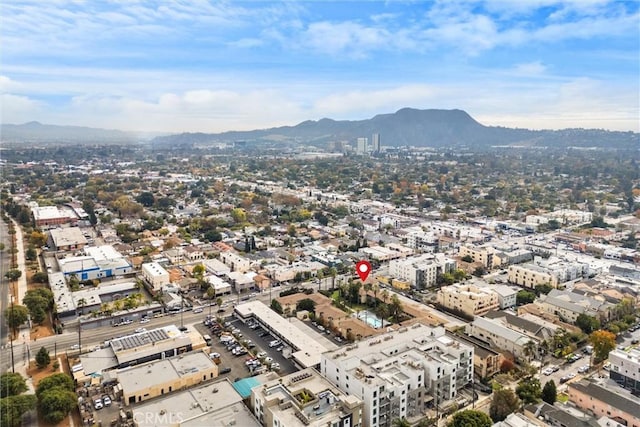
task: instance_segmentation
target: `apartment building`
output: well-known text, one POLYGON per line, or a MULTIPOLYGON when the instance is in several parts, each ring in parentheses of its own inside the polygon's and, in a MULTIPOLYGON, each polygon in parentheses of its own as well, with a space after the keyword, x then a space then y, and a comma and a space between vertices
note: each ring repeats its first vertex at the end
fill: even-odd
POLYGON ((536 285, 549 284, 556 289, 560 284, 583 277, 587 277, 591 272, 589 263, 576 261, 572 262, 568 262, 554 257, 547 259, 537 258, 532 262, 519 265, 510 266, 508 270, 508 277, 510 282, 526 287, 534 288, 536 285))
POLYGON ((363 403, 357 396, 344 394, 312 368, 308 368, 267 382, 252 388, 250 405, 256 418, 266 427, 302 427, 306 426, 319 427, 358 427, 363 425, 361 418, 363 403))
POLYGON ((420 324, 411 326, 363 340, 350 346, 323 353, 321 357, 321 374, 343 392, 363 400, 363 425, 373 427, 389 427, 394 419, 405 417, 411 420, 425 416, 428 410, 436 405, 441 409, 454 405, 459 390, 472 381, 474 348, 446 335, 444 327, 431 327, 420 324))
POLYGON ((496 257, 497 252, 495 248, 491 246, 485 245, 479 246, 469 245, 465 245, 460 247, 459 256, 463 258, 468 256, 472 258, 474 263, 479 263, 483 265, 487 270, 493 269, 497 262, 496 257))
POLYGON ((609 370, 610 378, 619 384, 635 393, 640 393, 640 349, 633 349, 627 352, 622 350, 615 349, 609 353, 609 361, 611 365, 609 370))
POLYGON ((167 270, 166 270, 159 264, 155 262, 141 264, 141 272, 143 279, 147 281, 151 286, 154 293, 162 291, 162 287, 168 285, 170 282, 170 276, 167 270))
POLYGON ((243 273, 249 271, 251 267, 251 260, 240 255, 234 252, 229 251, 225 252, 221 252, 220 257, 221 261, 226 265, 230 267, 231 271, 237 271, 243 273))
POLYGON ((519 332, 504 325, 498 320, 481 317, 475 317, 473 321, 466 326, 466 334, 489 344, 494 348, 498 348, 511 353, 515 357, 521 359, 526 358, 525 351, 525 347, 530 340, 537 344, 538 340, 524 333, 519 332))
POLYGON ((494 292, 488 289, 481 288, 473 285, 459 283, 444 287, 437 292, 437 302, 444 307, 452 310, 461 312, 468 316, 481 316, 492 310, 498 309, 500 305, 498 295, 494 292))
POLYGON ((413 231, 407 234, 407 245, 414 250, 426 253, 433 253, 437 251, 439 244, 439 236, 431 231, 427 232, 423 231, 413 231))
POLYGON ((456 269, 456 262, 442 254, 424 254, 424 255, 397 260, 392 260, 389 264, 389 274, 394 278, 408 282, 414 288, 422 289, 436 285, 438 275, 450 272, 456 269))
POLYGON ((592 380, 584 379, 579 381, 570 383, 568 385, 569 400, 578 408, 598 418, 603 417, 608 417, 627 427, 640 427, 640 402, 637 397, 631 395, 624 390, 619 388, 615 389, 607 386, 598 384, 592 380))
POLYGON ((564 321, 574 324, 579 314, 585 314, 599 319, 605 321, 611 319, 611 314, 615 307, 615 305, 606 301, 589 297, 578 293, 554 289, 549 294, 541 296, 533 303, 543 311, 559 317, 564 321))
POLYGON ((540 285, 548 284, 555 288, 558 286, 558 279, 551 274, 548 270, 539 266, 530 264, 523 264, 521 265, 513 265, 508 267, 508 281, 524 287, 533 288, 540 285))

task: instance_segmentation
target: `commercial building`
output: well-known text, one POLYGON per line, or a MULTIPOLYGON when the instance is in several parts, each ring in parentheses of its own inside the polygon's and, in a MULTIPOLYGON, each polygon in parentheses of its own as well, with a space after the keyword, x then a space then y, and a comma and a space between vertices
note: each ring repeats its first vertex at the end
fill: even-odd
POLYGON ((165 270, 159 263, 154 262, 142 264, 141 271, 143 279, 147 281, 151 287, 154 293, 162 291, 162 287, 168 285, 170 282, 170 276, 167 270, 165 270))
POLYGON ((446 335, 444 327, 430 327, 420 324, 360 341, 355 344, 322 354, 321 374, 343 392, 363 400, 363 425, 373 427, 391 426, 393 419, 405 417, 410 420, 416 420, 426 415, 430 409, 436 406, 441 409, 457 404, 458 391, 472 381, 474 348, 446 335))
POLYGON ((353 395, 346 395, 321 376, 318 372, 311 368, 306 369, 262 384, 252 389, 250 405, 256 418, 261 421, 263 426, 270 426, 302 427, 307 426, 322 427, 326 426, 339 427, 356 427, 361 426, 362 400, 353 395))
POLYGON ((221 252, 220 257, 221 261, 226 265, 229 266, 231 271, 235 273, 235 271, 244 273, 250 270, 251 266, 251 260, 240 255, 234 252, 228 251, 226 252, 221 252))
POLYGON ((40 207, 36 205, 31 207, 32 213, 36 227, 42 229, 47 229, 61 226, 62 225, 75 225, 78 221, 79 218, 71 208, 65 207, 59 208, 55 206, 46 206, 40 207))
POLYGON ((134 420, 137 427, 155 427, 162 426, 185 427, 220 426, 256 427, 261 425, 252 414, 244 403, 242 398, 236 391, 231 383, 226 379, 167 395, 161 399, 157 399, 134 406, 132 410, 134 420))
POLYGON ((609 369, 610 378, 615 381, 623 387, 630 390, 635 393, 640 393, 640 349, 631 349, 630 351, 626 351, 615 349, 609 353, 610 371, 609 369))
POLYGON ((446 308, 463 313, 468 316, 481 316, 492 310, 498 309, 500 304, 497 294, 490 290, 481 288, 476 286, 459 283, 440 288, 437 294, 437 303, 446 308))
POLYGON ((57 260, 61 271, 67 278, 74 276, 81 280, 87 280, 100 279, 117 276, 123 276, 133 272, 133 268, 129 261, 111 246, 107 245, 96 247, 86 247, 84 250, 85 255, 67 257, 57 260))
POLYGON ((376 153, 380 153, 381 149, 380 133, 374 133, 372 136, 372 152, 378 154, 376 153))
POLYGON ((125 405, 129 405, 147 400, 196 385, 202 382, 218 377, 218 366, 207 354, 201 351, 195 351, 177 356, 117 370, 114 375, 121 387, 125 405))
POLYGON ((49 238, 48 240, 50 248, 56 251, 71 251, 84 248, 88 242, 81 229, 77 227, 69 227, 65 228, 54 228, 49 231, 49 238))
POLYGON ((357 138, 356 153, 356 154, 360 155, 364 155, 368 153, 368 139, 365 137, 359 137, 361 138, 357 138))
POLYGON ((312 339, 306 334, 301 331, 295 324, 282 317, 272 310, 266 305, 260 301, 251 301, 237 305, 234 310, 237 317, 245 321, 250 319, 254 319, 260 323, 262 327, 268 330, 273 335, 279 338, 285 344, 293 348, 292 357, 294 362, 301 368, 316 367, 320 365, 321 354, 328 350, 323 344, 312 339))

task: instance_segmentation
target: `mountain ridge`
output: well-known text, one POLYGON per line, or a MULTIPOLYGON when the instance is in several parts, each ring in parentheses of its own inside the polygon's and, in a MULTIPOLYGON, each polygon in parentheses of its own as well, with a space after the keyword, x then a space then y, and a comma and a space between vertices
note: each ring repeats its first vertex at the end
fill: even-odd
MULTIPOLYGON (((333 142, 344 142, 353 144, 358 137, 370 137, 375 133, 380 134, 382 146, 453 147, 486 148, 493 146, 575 147, 593 147, 638 148, 639 133, 588 129, 537 130, 483 125, 462 109, 419 109, 404 107, 393 113, 380 113, 368 119, 354 120, 337 120, 325 117, 318 120, 306 120, 294 125, 246 131, 228 131, 220 133, 188 132, 157 136, 149 141, 154 148, 184 148, 234 142, 307 144, 324 147, 333 142)), ((0 125, 0 138, 6 142, 94 142, 128 143, 140 140, 140 136, 132 132, 76 126, 59 126, 32 121, 20 125, 8 124, 0 125)))

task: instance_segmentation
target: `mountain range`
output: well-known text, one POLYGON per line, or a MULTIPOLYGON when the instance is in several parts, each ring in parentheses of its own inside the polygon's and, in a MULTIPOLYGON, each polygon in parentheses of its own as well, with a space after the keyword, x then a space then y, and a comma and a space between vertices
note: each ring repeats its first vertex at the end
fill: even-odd
MULTIPOLYGON (((632 132, 609 131, 598 129, 533 130, 488 126, 482 125, 463 110, 448 110, 403 108, 394 113, 377 115, 370 119, 351 121, 345 120, 339 121, 326 118, 317 121, 309 120, 296 125, 249 131, 232 131, 221 133, 185 133, 155 137, 151 141, 153 148, 184 148, 224 143, 245 143, 278 145, 291 144, 324 147, 333 142, 345 142, 353 144, 358 137, 371 137, 375 133, 379 134, 383 146, 450 147, 487 148, 493 146, 566 147, 602 147, 637 150, 640 145, 640 134, 632 132)), ((36 121, 20 125, 2 125, 0 130, 3 141, 58 142, 128 142, 141 140, 135 134, 120 131, 71 126, 42 125, 36 121)))

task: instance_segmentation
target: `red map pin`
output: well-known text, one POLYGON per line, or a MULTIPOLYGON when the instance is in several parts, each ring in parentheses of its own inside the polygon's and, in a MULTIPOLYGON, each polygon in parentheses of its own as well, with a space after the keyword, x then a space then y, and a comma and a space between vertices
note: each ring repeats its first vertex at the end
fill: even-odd
POLYGON ((366 281, 367 278, 370 273, 372 268, 370 263, 369 262, 365 260, 360 260, 356 265, 356 271, 358 275, 363 282, 366 281))

